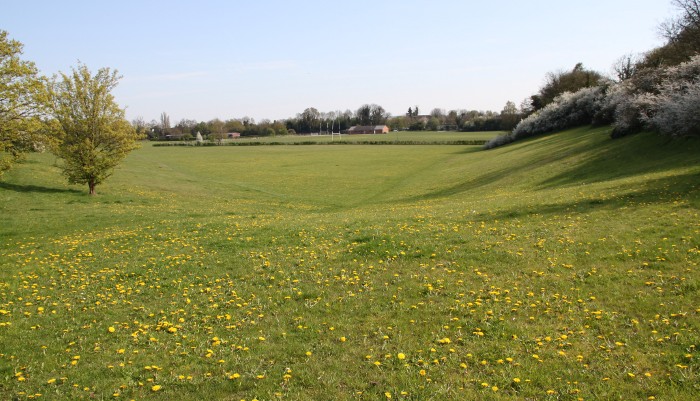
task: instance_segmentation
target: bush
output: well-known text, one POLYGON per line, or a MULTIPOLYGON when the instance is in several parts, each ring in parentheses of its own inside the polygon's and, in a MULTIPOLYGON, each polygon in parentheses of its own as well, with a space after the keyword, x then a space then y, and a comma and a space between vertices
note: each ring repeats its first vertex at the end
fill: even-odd
POLYGON ((605 86, 584 88, 574 93, 566 92, 555 98, 553 102, 522 120, 518 124, 509 135, 497 137, 488 142, 485 148, 489 149, 521 139, 544 133, 548 133, 591 123, 593 118, 602 107, 605 94, 605 86))
POLYGON ((665 69, 662 80, 656 92, 639 95, 636 99, 638 103, 644 106, 641 110, 641 119, 648 127, 666 135, 679 136, 700 135, 700 55, 696 55, 689 61, 676 66, 665 69))

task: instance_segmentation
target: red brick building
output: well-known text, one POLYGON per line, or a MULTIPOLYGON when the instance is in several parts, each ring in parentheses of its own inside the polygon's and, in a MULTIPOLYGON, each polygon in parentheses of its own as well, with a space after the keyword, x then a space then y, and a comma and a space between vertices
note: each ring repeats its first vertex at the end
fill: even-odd
POLYGON ((348 134, 385 134, 389 132, 389 127, 385 125, 377 125, 375 126, 353 126, 349 128, 346 132, 348 134))

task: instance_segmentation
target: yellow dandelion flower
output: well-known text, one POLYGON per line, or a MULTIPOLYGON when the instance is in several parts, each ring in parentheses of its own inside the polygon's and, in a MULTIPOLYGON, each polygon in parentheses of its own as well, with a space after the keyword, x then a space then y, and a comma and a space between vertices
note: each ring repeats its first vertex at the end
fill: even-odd
POLYGON ((155 385, 151 387, 151 391, 156 392, 161 390, 162 388, 163 387, 159 385, 155 385))
POLYGON ((406 357, 406 355, 402 353, 398 353, 397 356, 398 359, 400 360, 404 360, 406 357))
POLYGON ((111 326, 109 327, 107 328, 109 329, 107 329, 109 333, 113 333, 115 332, 115 328, 111 326))

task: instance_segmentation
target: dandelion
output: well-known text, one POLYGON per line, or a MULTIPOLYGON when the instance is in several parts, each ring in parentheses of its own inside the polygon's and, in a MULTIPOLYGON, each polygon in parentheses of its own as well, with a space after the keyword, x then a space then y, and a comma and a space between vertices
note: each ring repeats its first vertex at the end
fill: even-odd
POLYGON ((155 385, 151 387, 151 391, 156 392, 161 390, 162 388, 163 387, 159 385, 155 385))
POLYGON ((398 359, 400 360, 404 360, 406 357, 406 355, 402 353, 398 353, 397 356, 398 359))
POLYGON ((109 329, 107 329, 109 333, 113 333, 115 332, 115 328, 111 326, 109 327, 107 328, 109 329))

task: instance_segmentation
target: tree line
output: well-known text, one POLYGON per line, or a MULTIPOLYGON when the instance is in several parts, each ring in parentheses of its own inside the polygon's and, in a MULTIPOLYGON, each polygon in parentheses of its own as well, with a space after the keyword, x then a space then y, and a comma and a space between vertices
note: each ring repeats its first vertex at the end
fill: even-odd
POLYGON ((342 132, 353 126, 362 125, 388 125, 392 130, 431 131, 445 130, 464 131, 495 131, 512 129, 523 116, 523 112, 512 101, 508 101, 501 112, 461 109, 448 111, 435 107, 429 114, 421 115, 417 106, 402 116, 393 116, 380 105, 366 104, 354 111, 350 110, 322 112, 312 106, 293 117, 281 120, 264 119, 257 121, 251 117, 235 118, 223 120, 217 118, 207 121, 198 121, 185 118, 172 125, 168 113, 162 113, 159 119, 147 122, 141 117, 132 120, 132 124, 139 133, 152 140, 193 140, 199 132, 204 137, 216 139, 235 133, 250 137, 308 134, 342 132))

